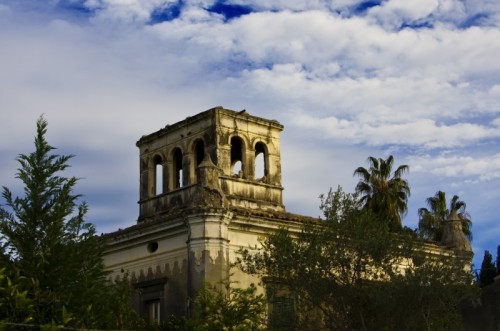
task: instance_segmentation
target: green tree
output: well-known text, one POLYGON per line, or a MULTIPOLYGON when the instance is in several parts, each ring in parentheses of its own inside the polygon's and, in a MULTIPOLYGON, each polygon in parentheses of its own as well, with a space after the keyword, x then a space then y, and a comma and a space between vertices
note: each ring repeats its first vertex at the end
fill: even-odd
POLYGON ((361 195, 361 201, 365 207, 371 210, 376 214, 379 215, 381 220, 385 220, 392 231, 399 231, 402 227, 402 217, 407 211, 407 204, 410 193, 410 187, 406 179, 402 178, 403 174, 409 171, 409 165, 401 165, 392 173, 394 159, 391 154, 387 159, 368 157, 369 168, 359 167, 354 171, 354 176, 360 177, 358 184, 356 186, 356 192, 361 195))
MULTIPOLYGON (((107 308, 98 305, 105 302, 102 295, 112 288, 107 286, 102 258, 103 245, 97 236, 93 225, 84 221, 88 206, 83 202, 79 203, 80 195, 74 193, 74 188, 78 181, 77 177, 64 177, 59 174, 67 169, 72 155, 59 155, 52 152, 56 149, 46 142, 47 123, 41 116, 37 122, 34 153, 20 154, 17 159, 20 165, 16 176, 24 185, 24 196, 14 197, 9 188, 3 187, 3 196, 5 203, 0 209, 0 234, 7 253, 8 267, 16 266, 7 272, 8 281, 16 283, 20 290, 16 295, 16 288, 11 287, 13 297, 21 293, 30 304, 30 323, 42 325, 88 327, 95 327, 106 321, 96 318, 92 320, 89 316, 97 316, 107 308), (14 271, 19 269, 19 277, 14 271)), ((2 317, 9 322, 23 322, 27 318, 14 314, 2 317)))
POLYGON ((494 278, 496 274, 495 266, 493 262, 493 258, 491 254, 487 249, 484 253, 484 255, 479 275, 479 285, 480 287, 484 287, 494 282, 494 278))
POLYGON ((436 259, 430 258, 421 253, 413 257, 413 261, 420 260, 419 263, 407 266, 404 274, 396 274, 387 282, 380 283, 375 290, 374 300, 376 301, 378 325, 384 325, 383 330, 462 330, 462 318, 460 306, 467 298, 472 297, 476 294, 476 287, 471 285, 472 277, 470 273, 464 270, 464 265, 461 261, 454 258, 442 257, 436 259))
POLYGON ((466 210, 466 202, 459 200, 458 196, 455 194, 451 200, 448 208, 446 193, 442 191, 437 191, 435 196, 427 198, 427 202, 428 208, 422 208, 418 209, 419 219, 418 231, 425 239, 429 240, 440 241, 443 235, 444 224, 448 219, 449 215, 455 210, 462 223, 462 228, 464 233, 469 240, 472 240, 472 233, 471 228, 472 224, 470 215, 466 210))
POLYGON ((240 267, 246 272, 265 278, 268 288, 276 284, 288 289, 294 301, 297 330, 455 330, 460 327, 460 315, 456 305, 470 289, 471 275, 465 269, 466 260, 429 254, 421 249, 422 245, 412 233, 392 233, 380 219, 378 215, 369 209, 363 208, 364 204, 356 195, 345 193, 340 188, 335 192, 330 191, 327 196, 323 196, 321 206, 327 220, 312 224, 304 224, 300 230, 281 229, 261 240, 262 248, 256 251, 252 249, 241 250, 240 267), (406 270, 403 274, 401 268, 406 270))
POLYGON ((170 316, 162 325, 150 326, 147 330, 190 331, 217 331, 221 330, 234 331, 250 331, 267 330, 266 325, 266 316, 267 306, 265 298, 263 294, 259 294, 256 286, 252 284, 248 287, 239 287, 236 282, 231 282, 230 278, 216 284, 206 283, 193 301, 194 315, 192 318, 170 316))
POLYGON ((194 322, 194 330, 205 331, 216 331, 220 330, 237 331, 250 331, 265 330, 266 322, 266 301, 263 294, 257 294, 257 287, 253 284, 246 288, 238 287, 236 283, 227 280, 219 284, 206 284, 204 288, 199 292, 194 302, 196 314, 194 322))
POLYGON ((91 309, 90 314, 85 314, 86 324, 90 327, 98 327, 105 330, 145 330, 146 326, 146 322, 133 308, 133 304, 132 299, 136 293, 133 292, 137 291, 130 285, 129 275, 127 274, 122 277, 111 282, 109 282, 98 288, 99 293, 93 305, 98 309, 91 309))

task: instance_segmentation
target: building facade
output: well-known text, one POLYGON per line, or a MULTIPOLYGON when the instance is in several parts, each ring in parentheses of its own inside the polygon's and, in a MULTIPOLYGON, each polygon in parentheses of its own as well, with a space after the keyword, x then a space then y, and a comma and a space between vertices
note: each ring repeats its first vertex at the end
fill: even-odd
MULTIPOLYGON (((153 323, 162 321, 169 316, 189 316, 191 312, 190 301, 205 282, 217 283, 233 274, 242 287, 253 283, 258 284, 260 280, 236 270, 230 270, 230 262, 235 260, 239 248, 258 247, 260 238, 282 226, 299 231, 303 222, 318 221, 314 218, 287 213, 283 204, 281 174, 280 137, 283 127, 279 122, 253 116, 244 111, 237 112, 220 107, 216 107, 142 137, 138 141, 140 169, 140 187, 139 216, 134 226, 105 235, 107 246, 104 261, 107 269, 112 272, 112 277, 129 276, 133 286, 140 290, 134 301, 137 309, 153 323)), ((452 247, 458 240, 452 238, 444 246, 452 247)), ((463 236, 459 228, 455 234, 460 240, 463 236)), ((429 246, 433 250, 440 250, 437 246, 429 246)), ((470 246, 461 249, 470 250, 470 246)))
POLYGON ((190 314, 190 301, 205 282, 216 283, 227 278, 231 271, 242 286, 260 281, 235 270, 229 270, 229 262, 234 260, 236 252, 241 247, 253 247, 259 244, 258 238, 282 226, 299 228, 301 223, 312 218, 287 213, 283 204, 281 175, 280 136, 283 126, 275 120, 269 120, 250 115, 244 111, 237 112, 217 107, 201 113, 141 138, 137 143, 140 153, 140 187, 139 216, 136 225, 106 235, 107 247, 104 259, 106 267, 115 278, 127 274, 140 294, 136 301, 137 309, 152 322, 161 320, 171 315, 184 316, 190 314))

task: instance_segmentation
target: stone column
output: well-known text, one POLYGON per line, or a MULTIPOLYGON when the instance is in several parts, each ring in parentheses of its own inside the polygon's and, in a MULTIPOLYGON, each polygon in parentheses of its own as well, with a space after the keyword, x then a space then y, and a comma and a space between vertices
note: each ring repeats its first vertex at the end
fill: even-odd
POLYGON ((188 228, 188 239, 187 243, 188 255, 188 294, 191 299, 195 298, 197 293, 203 286, 205 282, 215 285, 226 279, 229 275, 229 251, 228 226, 232 217, 232 213, 222 208, 204 208, 200 210, 193 210, 188 214, 185 215, 185 221, 188 228))
POLYGON ((187 243, 188 255, 188 293, 191 299, 195 298, 196 294, 203 286, 206 281, 215 285, 226 279, 229 275, 229 250, 228 227, 233 215, 228 209, 228 202, 220 187, 219 174, 223 171, 211 162, 210 154, 205 154, 205 158, 197 168, 197 182, 196 189, 191 198, 188 209, 184 215, 185 222, 188 228, 188 239, 187 243))

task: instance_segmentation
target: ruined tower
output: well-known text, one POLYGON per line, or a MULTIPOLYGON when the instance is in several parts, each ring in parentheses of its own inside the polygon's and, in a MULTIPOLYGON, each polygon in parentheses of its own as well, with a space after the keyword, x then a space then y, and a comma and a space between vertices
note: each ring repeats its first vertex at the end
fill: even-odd
POLYGON ((213 207, 233 206, 252 209, 284 211, 282 199, 280 148, 280 140, 279 135, 283 128, 278 122, 249 115, 246 111, 237 112, 217 107, 188 118, 173 125, 168 125, 159 131, 143 137, 137 142, 140 152, 140 212, 138 222, 143 222, 161 217, 162 214, 185 208, 192 208, 200 203, 205 207, 209 205, 213 207), (201 195, 212 195, 213 201, 195 201, 194 196, 201 195), (215 198, 215 191, 221 197, 215 198))

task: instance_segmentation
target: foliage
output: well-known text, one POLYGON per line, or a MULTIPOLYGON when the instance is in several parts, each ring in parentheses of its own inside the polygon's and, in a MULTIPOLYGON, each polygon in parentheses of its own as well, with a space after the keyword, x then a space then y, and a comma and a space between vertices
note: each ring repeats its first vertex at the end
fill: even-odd
POLYGON ((380 215, 369 209, 362 208, 364 200, 359 200, 356 195, 344 193, 340 187, 337 191, 322 197, 321 206, 327 221, 304 225, 300 231, 281 229, 262 240, 262 250, 245 249, 241 251, 240 265, 243 270, 266 279, 268 288, 277 284, 288 289, 296 303, 296 328, 302 330, 400 330, 452 330, 460 326, 460 319, 456 304, 470 291, 471 275, 465 268, 465 260, 444 257, 423 252, 421 242, 417 242, 415 236, 408 233, 395 234, 389 230, 388 224, 380 221, 380 215), (401 267, 407 271, 401 272, 401 267))
POLYGON ((378 216, 381 221, 388 222, 389 229, 392 231, 398 231, 402 229, 402 217, 407 211, 407 204, 410 193, 410 188, 407 180, 402 177, 404 173, 409 171, 409 165, 400 165, 392 174, 394 159, 391 154, 387 159, 368 157, 369 168, 359 167, 354 171, 354 175, 360 177, 359 181, 356 187, 356 192, 361 194, 360 200, 363 204, 365 208, 369 209, 378 216))
POLYGON ((447 204, 446 193, 442 191, 437 191, 435 196, 427 198, 427 204, 429 208, 421 208, 418 210, 419 218, 419 232, 425 239, 439 242, 443 235, 444 225, 451 213, 455 211, 462 223, 462 228, 464 233, 469 240, 472 240, 471 221, 470 215, 466 210, 466 202, 459 200, 458 196, 455 194, 451 200, 448 209, 447 204))
POLYGON ((265 298, 263 294, 257 294, 257 288, 253 283, 245 289, 234 285, 238 284, 227 279, 217 284, 206 283, 203 288, 198 293, 194 301, 193 300, 195 316, 190 319, 183 317, 181 318, 173 316, 169 317, 162 325, 153 326, 149 326, 148 330, 155 331, 165 330, 172 331, 218 331, 222 330, 231 331, 251 331, 266 330, 266 314, 267 306, 265 298))
POLYGON ((413 251, 412 256, 413 263, 407 264, 404 273, 398 273, 391 276, 390 281, 381 283, 375 288, 374 299, 377 310, 375 325, 383 325, 386 330, 459 330, 463 327, 459 306, 465 298, 473 296, 476 292, 476 288, 471 284, 472 276, 464 267, 463 262, 453 257, 434 257, 425 256, 425 252, 413 251))
POLYGON ((24 185, 24 196, 15 198, 9 188, 3 187, 3 196, 5 203, 0 209, 0 234, 6 250, 6 272, 4 280, 9 296, 2 298, 13 304, 22 305, 22 314, 9 310, 1 317, 8 322, 25 322, 52 327, 68 326, 84 328, 94 328, 104 324, 112 324, 119 327, 114 316, 108 316, 112 321, 101 318, 103 311, 116 305, 117 301, 112 302, 103 300, 103 295, 111 294, 113 287, 107 286, 102 258, 103 247, 101 242, 95 234, 94 226, 84 220, 88 208, 85 202, 79 203, 80 195, 74 193, 74 188, 78 181, 77 177, 64 177, 59 174, 67 169, 72 155, 59 155, 52 152, 56 149, 46 142, 47 123, 41 116, 37 122, 37 130, 35 138, 35 151, 29 154, 20 154, 17 159, 20 165, 16 176, 24 185))
POLYGON ((22 323, 30 323, 33 319, 33 301, 29 298, 27 289, 35 285, 28 279, 20 275, 20 270, 12 266, 8 269, 6 265, 0 268, 0 321, 7 320, 11 318, 22 323))
POLYGON ((257 294, 257 287, 253 284, 246 288, 235 287, 235 283, 227 280, 217 285, 206 284, 204 288, 199 292, 194 302, 197 315, 195 319, 195 330, 204 331, 217 331, 221 330, 236 331, 249 331, 264 330, 266 319, 266 302, 263 294, 257 294))
POLYGON ((99 325, 100 329, 113 330, 136 329, 143 330, 146 325, 145 321, 141 317, 133 308, 132 300, 135 290, 130 284, 130 280, 127 273, 123 277, 115 279, 113 282, 108 282, 100 288, 100 294, 94 305, 98 309, 92 309, 93 313, 93 325, 99 325))
POLYGON ((484 255, 479 275, 479 285, 480 287, 484 287, 490 284, 492 284, 497 273, 496 270, 495 265, 493 262, 493 258, 491 254, 487 249, 484 253, 484 255))

